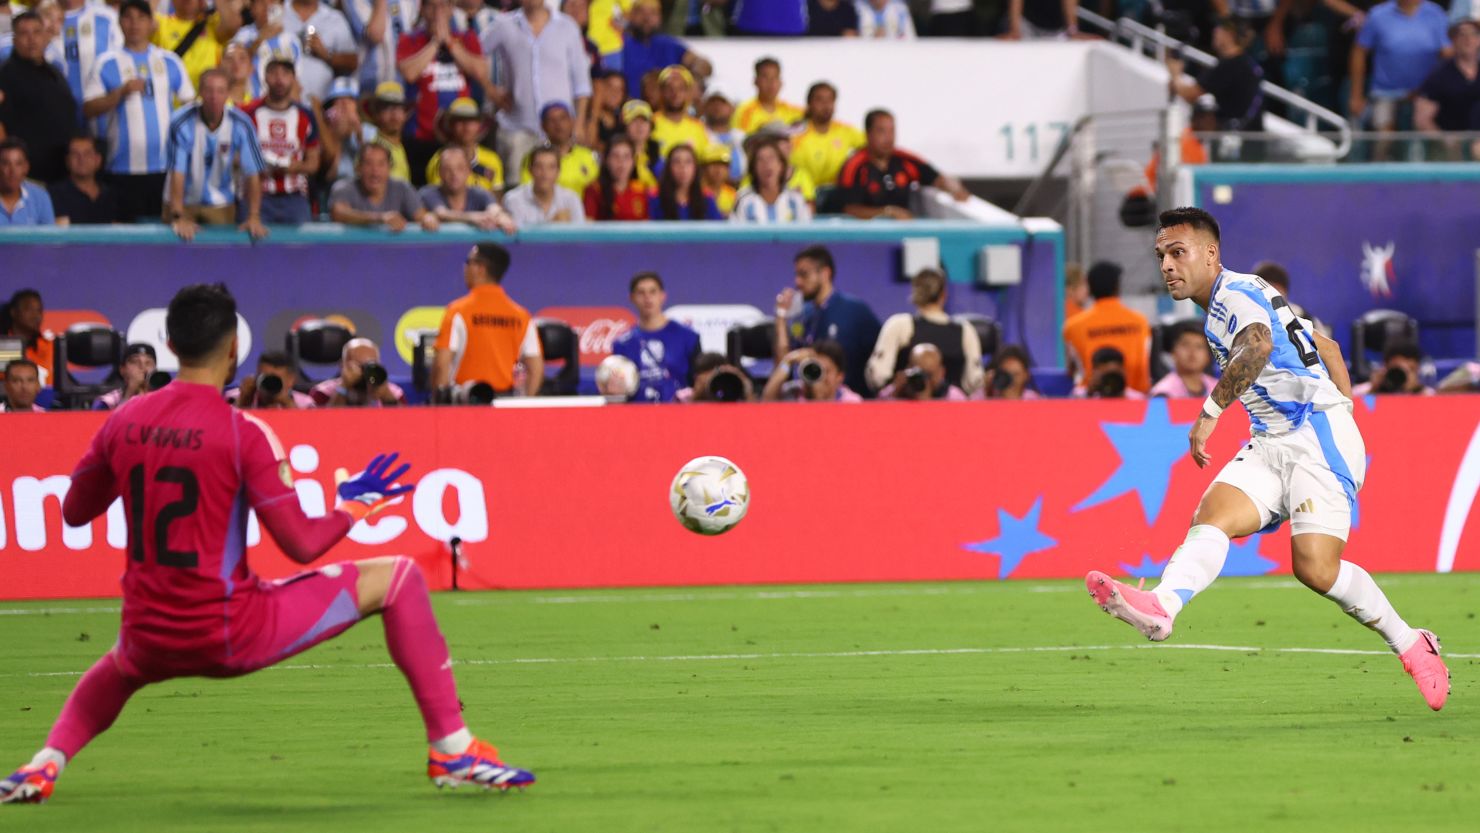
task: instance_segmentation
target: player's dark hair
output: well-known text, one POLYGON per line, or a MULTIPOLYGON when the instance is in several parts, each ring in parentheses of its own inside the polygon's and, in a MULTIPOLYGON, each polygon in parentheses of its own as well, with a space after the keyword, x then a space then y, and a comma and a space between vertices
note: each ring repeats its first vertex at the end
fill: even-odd
POLYGON ((887 117, 893 119, 893 114, 889 111, 881 108, 868 111, 865 117, 864 122, 865 133, 870 131, 877 120, 882 117, 887 117))
POLYGON ((837 341, 829 339, 823 339, 810 346, 814 352, 831 360, 840 372, 846 372, 847 368, 845 351, 841 344, 837 341))
POLYGON ((1387 346, 1384 351, 1384 363, 1396 358, 1405 358, 1417 362, 1422 360, 1422 353, 1417 343, 1409 340, 1400 340, 1387 346))
POLYGON ((727 357, 723 354, 711 352, 704 352, 695 357, 691 371, 695 377, 714 370, 729 363, 727 357))
POLYGON ((780 63, 775 57, 765 56, 756 61, 754 65, 755 74, 758 75, 765 67, 770 66, 774 67, 780 72, 780 63))
POLYGON ((496 283, 500 283, 507 272, 511 261, 511 257, 507 249, 496 243, 480 243, 475 246, 472 258, 481 262, 491 279, 496 283))
POLYGON ((265 351, 258 357, 258 366, 270 366, 276 368, 284 368, 291 369, 295 366, 292 358, 286 351, 265 351))
POLYGON ((1107 261, 1100 261, 1093 264, 1088 271, 1087 280, 1090 293, 1096 300, 1115 297, 1120 294, 1121 280, 1123 270, 1121 266, 1115 263, 1107 261))
POLYGON ((794 258, 794 263, 804 259, 809 260, 827 269, 832 280, 836 281, 836 269, 833 257, 828 249, 821 245, 814 245, 803 249, 794 258))
POLYGON ((1208 232, 1216 242, 1221 242, 1220 229, 1217 221, 1212 215, 1203 209, 1192 207, 1182 207, 1160 212, 1158 230, 1181 225, 1188 225, 1196 230, 1208 232))
POLYGON ((809 87, 806 96, 806 100, 809 104, 815 95, 822 90, 826 89, 832 92, 835 99, 838 95, 837 88, 829 82, 825 81, 821 81, 813 84, 809 87))
POLYGON ((1283 294, 1288 292, 1290 281, 1289 272, 1281 265, 1273 261, 1262 261, 1254 267, 1253 272, 1268 283, 1272 285, 1283 294))
POLYGON ((29 359, 21 358, 9 361, 6 367, 7 372, 18 367, 30 367, 39 377, 39 367, 36 362, 29 359))
POLYGON ((667 290, 659 274, 652 271, 643 271, 634 275, 629 282, 629 296, 635 292, 637 287, 642 281, 649 280, 656 282, 660 290, 667 290))
POLYGON ((180 290, 170 302, 167 313, 166 328, 171 347, 184 364, 198 364, 212 355, 237 330, 237 307, 234 298, 223 283, 190 285, 180 290))
POLYGON ((1123 365, 1125 361, 1123 353, 1116 348, 1107 346, 1098 349, 1093 352, 1091 358, 1091 367, 1098 367, 1106 364, 1117 363, 1123 365))

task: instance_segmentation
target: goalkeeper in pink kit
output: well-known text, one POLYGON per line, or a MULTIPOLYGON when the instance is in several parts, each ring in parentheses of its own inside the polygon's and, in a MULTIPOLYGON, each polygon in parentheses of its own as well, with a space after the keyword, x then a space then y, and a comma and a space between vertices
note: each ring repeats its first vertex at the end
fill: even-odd
POLYGON ((146 685, 184 676, 236 677, 276 664, 339 634, 370 614, 382 613, 389 654, 408 680, 426 726, 429 743, 428 775, 439 787, 469 784, 502 789, 534 783, 533 773, 501 763, 494 747, 473 737, 463 722, 448 651, 432 611, 427 586, 416 564, 402 556, 338 563, 278 581, 260 580, 245 562, 248 511, 252 509, 282 550, 300 564, 312 562, 345 536, 354 524, 413 488, 395 483, 410 467, 395 467, 396 455, 375 458, 365 471, 339 485, 340 506, 322 519, 306 518, 298 503, 281 445, 267 424, 225 403, 221 391, 237 368, 236 304, 220 284, 185 287, 171 301, 166 322, 170 346, 181 360, 179 379, 160 390, 131 400, 112 413, 75 471, 63 508, 64 521, 77 527, 93 521, 121 495, 129 524, 119 642, 80 679, 37 756, 0 782, 0 802, 45 802, 67 763, 114 722, 131 696, 146 685))

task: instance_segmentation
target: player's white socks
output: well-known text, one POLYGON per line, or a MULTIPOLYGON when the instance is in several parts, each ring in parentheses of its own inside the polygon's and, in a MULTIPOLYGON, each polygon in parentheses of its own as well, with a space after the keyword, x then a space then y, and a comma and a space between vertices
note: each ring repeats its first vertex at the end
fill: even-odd
POLYGON ((1420 636, 1397 613, 1375 581, 1363 567, 1342 560, 1336 580, 1324 595, 1336 603, 1350 616, 1367 627, 1381 634, 1393 651, 1400 655, 1416 643, 1420 636))
POLYGON ((1183 543, 1172 556, 1153 592, 1168 614, 1174 618, 1192 597, 1206 589, 1219 575, 1226 559, 1230 544, 1228 536, 1215 526, 1200 524, 1191 527, 1183 543))
POLYGON ((36 766, 43 766, 48 763, 55 763, 59 774, 65 768, 67 761, 66 755, 59 750, 51 747, 46 747, 37 753, 31 761, 31 765, 36 766))
POLYGON ((440 754, 448 755, 459 754, 467 750, 474 739, 469 729, 464 728, 452 734, 431 743, 432 748, 440 754))

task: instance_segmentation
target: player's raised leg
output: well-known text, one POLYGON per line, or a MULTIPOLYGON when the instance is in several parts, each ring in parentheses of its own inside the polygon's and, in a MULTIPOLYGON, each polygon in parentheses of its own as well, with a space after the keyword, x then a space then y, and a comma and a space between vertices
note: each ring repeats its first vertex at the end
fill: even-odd
POLYGON ((494 746, 473 737, 463 721, 448 649, 431 607, 429 591, 420 568, 407 557, 391 557, 358 562, 358 604, 361 615, 382 612, 387 643, 392 658, 409 683, 425 723, 430 747, 428 754, 428 775, 438 787, 471 784, 489 788, 523 787, 535 783, 534 773, 502 763, 494 746))
POLYGON ((1091 571, 1086 578, 1086 586, 1094 600, 1106 612, 1131 625, 1153 641, 1163 641, 1171 635, 1175 618, 1193 597, 1207 588, 1220 573, 1228 553, 1230 538, 1251 534, 1261 528, 1261 511, 1252 499, 1238 488, 1223 482, 1214 482, 1204 495, 1184 542, 1172 556, 1156 588, 1148 591, 1124 584, 1099 571, 1091 571))
POLYGON ((44 746, 29 763, 0 781, 0 803, 42 803, 51 796, 57 778, 70 760, 95 737, 108 729, 120 714, 129 698, 146 683, 142 679, 126 673, 120 668, 114 651, 110 650, 85 674, 71 693, 44 746))
POLYGON ((1427 704, 1434 710, 1442 709, 1450 689, 1449 673, 1441 657, 1439 640, 1431 631, 1411 628, 1397 612, 1371 575, 1364 568, 1340 558, 1345 545, 1341 538, 1326 534, 1305 533, 1292 536, 1292 564, 1295 575, 1303 584, 1334 602, 1352 618, 1381 635, 1400 660, 1405 671, 1412 676, 1427 704))

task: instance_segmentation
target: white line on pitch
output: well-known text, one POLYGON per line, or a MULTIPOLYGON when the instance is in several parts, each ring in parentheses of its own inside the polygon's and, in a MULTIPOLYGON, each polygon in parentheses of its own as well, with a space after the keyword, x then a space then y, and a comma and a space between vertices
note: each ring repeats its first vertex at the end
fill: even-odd
MULTIPOLYGON (((720 654, 551 657, 455 660, 455 666, 541 665, 607 663, 637 663, 698 662, 787 659, 855 658, 1017 654, 1132 650, 1169 650, 1272 654, 1289 653, 1349 656, 1390 656, 1392 652, 1379 650, 1295 647, 1271 648, 1248 646, 1188 643, 1152 645, 1148 644, 1014 647, 983 647, 865 650, 826 652, 761 652, 720 654)), ((272 666, 269 670, 341 670, 388 669, 396 667, 391 663, 342 664, 304 663, 272 666)), ((81 671, 31 672, 20 674, 0 674, 3 678, 81 676, 81 671)), ((1480 659, 1480 653, 1446 653, 1449 659, 1480 659)))

